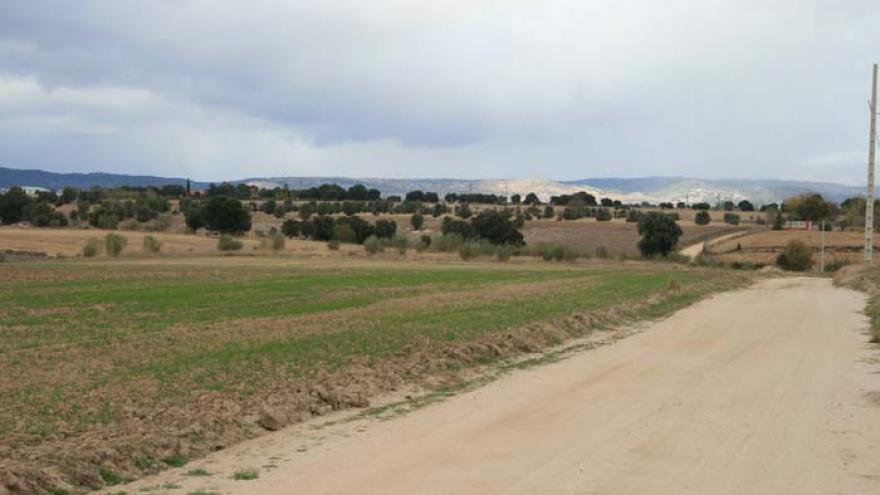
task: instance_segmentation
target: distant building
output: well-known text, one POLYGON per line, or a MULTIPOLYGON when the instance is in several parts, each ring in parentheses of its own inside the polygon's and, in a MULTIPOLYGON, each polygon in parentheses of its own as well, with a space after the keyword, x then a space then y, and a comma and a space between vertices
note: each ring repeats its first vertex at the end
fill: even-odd
POLYGON ((784 226, 784 230, 794 230, 809 231, 818 230, 818 226, 811 221, 794 221, 788 220, 784 226))
POLYGON ((53 191, 47 188, 34 186, 21 186, 21 188, 28 196, 32 197, 36 197, 38 193, 42 192, 45 193, 49 193, 53 191))

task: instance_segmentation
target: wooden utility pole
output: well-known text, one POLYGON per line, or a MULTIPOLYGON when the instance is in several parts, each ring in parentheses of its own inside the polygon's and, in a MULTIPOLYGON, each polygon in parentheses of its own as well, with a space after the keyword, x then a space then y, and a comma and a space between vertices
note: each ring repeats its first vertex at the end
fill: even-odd
POLYGON ((870 107, 870 127, 869 146, 868 179, 866 197, 865 228, 865 242, 864 259, 865 263, 871 263, 873 256, 874 201, 875 164, 876 146, 876 127, 877 103, 878 64, 873 64, 872 89, 870 107))

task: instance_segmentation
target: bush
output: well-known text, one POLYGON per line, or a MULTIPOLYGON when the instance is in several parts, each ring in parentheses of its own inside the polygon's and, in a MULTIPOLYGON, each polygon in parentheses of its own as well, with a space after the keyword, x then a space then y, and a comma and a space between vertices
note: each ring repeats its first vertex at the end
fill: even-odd
POLYGON ((441 231, 444 236, 456 234, 465 240, 477 237, 477 233, 473 226, 469 222, 462 220, 455 220, 450 217, 444 217, 442 224, 441 231))
POLYGON ((845 266, 847 266, 851 264, 849 260, 843 259, 833 259, 825 263, 825 268, 826 272, 835 272, 839 270, 845 266))
POLYGON ((328 249, 333 250, 339 250, 340 246, 340 241, 337 239, 331 239, 331 240, 327 242, 327 245, 328 249))
POLYGON ((458 251, 459 255, 461 259, 466 261, 481 254, 481 247, 479 242, 474 240, 470 240, 463 243, 459 246, 458 251))
POLYGON ((363 245, 366 252, 370 255, 374 255, 383 250, 383 246, 379 240, 375 235, 371 235, 365 240, 363 245))
POLYGON ((391 238, 395 235, 397 228, 396 223, 392 220, 381 219, 376 221, 375 226, 375 236, 379 238, 391 238))
POLYGON ((638 232, 642 237, 638 243, 638 247, 643 257, 653 257, 659 255, 665 257, 673 250, 682 234, 682 230, 676 223, 676 222, 663 213, 655 212, 648 212, 640 221, 638 225, 638 232))
POLYGON ((420 213, 414 213, 410 220, 412 226, 415 231, 421 230, 424 224, 424 216, 420 213))
POLYGON ((596 220, 599 221, 609 221, 613 218, 610 212, 607 208, 599 208, 596 212, 596 220))
POLYGON ((783 215, 781 211, 777 211, 774 217, 772 228, 775 231, 779 231, 783 230, 785 224, 785 220, 783 215))
POLYGON ((202 213, 205 226, 210 230, 225 233, 242 233, 251 230, 251 214, 239 200, 234 198, 233 197, 213 197, 209 199, 202 209, 202 213))
POLYGON ((638 210, 634 209, 630 209, 627 213, 626 222, 631 223, 638 223, 642 216, 642 212, 638 210))
POLYGON ((609 253, 607 248, 603 246, 602 246, 595 248, 595 253, 596 257, 602 259, 606 259, 609 257, 609 253))
POLYGON ((201 209, 196 206, 190 206, 184 210, 185 223, 188 228, 194 232, 205 227, 205 218, 201 209))
POLYGON ((346 224, 337 224, 334 231, 333 239, 343 243, 357 244, 358 239, 355 232, 350 225, 346 224))
POLYGON ((107 254, 114 257, 118 257, 121 253, 127 244, 127 239, 120 235, 111 233, 106 235, 105 240, 105 246, 107 254))
POLYGON ((284 235, 276 231, 277 232, 273 233, 270 239, 270 246, 273 252, 277 252, 283 250, 285 246, 286 242, 284 235))
POLYGON ((153 232, 157 232, 166 231, 170 227, 172 218, 170 214, 164 214, 158 216, 154 219, 148 222, 144 226, 144 230, 153 232))
POLYGON ((520 246, 524 244, 523 235, 505 213, 497 210, 486 210, 479 213, 471 222, 477 236, 497 245, 508 244, 516 246, 520 246))
POLYGON ((224 234, 219 237, 217 245, 217 250, 225 252, 242 250, 243 246, 242 242, 236 239, 228 234, 224 234))
POLYGON ((579 258, 579 254, 575 250, 568 246, 550 243, 543 243, 538 246, 538 252, 544 261, 564 261, 562 260, 573 262, 579 258))
POLYGON ((402 255, 406 255, 408 244, 407 238, 405 236, 397 235, 391 240, 391 244, 397 249, 398 253, 402 255))
POLYGON ((792 271, 805 271, 811 268, 813 264, 813 254, 812 249, 803 242, 795 239, 790 241, 778 256, 776 262, 779 267, 785 270, 792 271))
POLYGON ((82 249, 82 253, 84 257, 94 257, 100 255, 103 251, 103 244, 100 239, 96 238, 89 238, 86 242, 82 249))
POLYGON ((496 257, 499 261, 504 262, 508 261, 514 253, 514 247, 509 245, 498 245, 495 251, 496 257))
POLYGON ((96 226, 102 229, 113 230, 117 229, 118 225, 120 221, 119 217, 115 214, 103 213, 97 216, 96 226))
POLYGON ((290 238, 300 237, 299 236, 301 232, 301 222, 294 220, 287 220, 281 225, 281 230, 282 234, 290 238))
POLYGON ((439 236, 433 243, 435 250, 439 252, 451 252, 456 250, 464 243, 464 239, 459 233, 450 233, 439 236))
POLYGON ((161 250, 162 242, 152 236, 148 235, 143 238, 143 250, 148 253, 154 254, 158 254, 161 250))
POLYGON ((739 225, 740 221, 740 217, 738 214, 732 213, 725 213, 724 216, 724 222, 731 225, 739 225))
POLYGON ((707 210, 700 210, 696 213, 694 221, 698 225, 708 225, 711 221, 711 216, 707 210))

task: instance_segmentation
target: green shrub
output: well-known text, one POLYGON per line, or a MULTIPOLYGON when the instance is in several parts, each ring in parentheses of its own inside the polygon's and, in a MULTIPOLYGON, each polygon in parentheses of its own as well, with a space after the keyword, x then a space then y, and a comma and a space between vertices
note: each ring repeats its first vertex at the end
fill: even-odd
POLYGON ((546 261, 574 261, 578 259, 580 255, 576 250, 568 246, 551 243, 543 243, 538 246, 538 254, 546 261))
POLYGON ((724 216, 724 222, 731 225, 739 225, 741 218, 740 220, 740 215, 733 213, 725 213, 724 216))
POLYGON ((709 224, 711 221, 711 217, 708 211, 704 210, 699 210, 696 214, 694 220, 696 224, 701 226, 709 224))
POLYGON ((256 470, 252 469, 246 469, 244 470, 236 471, 233 475, 233 480, 252 480, 257 479, 259 475, 256 470))
POLYGON ((154 254, 158 254, 161 250, 162 244, 159 240, 150 235, 148 235, 143 238, 143 250, 148 253, 154 254))
POLYGON ((337 224, 334 229, 334 237, 338 242, 354 244, 358 242, 357 234, 356 233, 349 224, 337 224))
POLYGON ((509 245, 500 245, 496 247, 495 254, 498 260, 504 262, 508 261, 514 253, 514 247, 509 245))
POLYGON ((424 224, 424 216, 419 212, 413 214, 410 220, 412 226, 415 231, 421 230, 424 224))
POLYGON ((850 260, 842 259, 832 259, 825 264, 825 268, 826 272, 835 272, 844 267, 851 264, 850 260))
POLYGON ((327 242, 327 245, 328 249, 336 251, 337 250, 339 250, 340 246, 340 241, 337 239, 331 239, 331 240, 327 242))
POLYGON ((163 214, 152 220, 146 223, 143 227, 144 230, 153 232, 157 232, 166 231, 170 227, 172 218, 170 214, 163 214))
POLYGON ((187 459, 182 455, 178 453, 176 453, 169 456, 160 459, 160 461, 170 467, 182 467, 187 463, 187 459))
POLYGON ((406 237, 401 235, 396 235, 391 242, 400 255, 406 255, 407 250, 408 246, 408 242, 406 237))
POLYGON ((118 216, 114 214, 102 213, 97 218, 97 227, 102 229, 113 230, 117 229, 119 224, 120 220, 118 216))
POLYGON ((608 209, 606 208, 599 208, 596 212, 596 220, 599 221, 609 221, 612 219, 612 215, 608 209))
POLYGON ((105 246, 107 254, 114 257, 118 257, 121 253, 127 244, 127 239, 124 237, 117 234, 110 233, 106 235, 105 240, 105 246))
POLYGON ((641 237, 638 243, 638 248, 643 257, 650 258, 658 255, 666 258, 674 248, 682 234, 682 230, 673 219, 662 213, 656 212, 649 212, 640 219, 638 226, 638 231, 641 237))
POLYGON ((363 245, 366 252, 370 255, 374 255, 383 250, 384 249, 380 241, 375 235, 371 235, 365 240, 363 245))
POLYGON ((773 220, 772 230, 779 231, 783 230, 785 224, 785 220, 783 215, 781 211, 776 211, 773 220))
POLYGON ((790 241, 778 256, 776 262, 779 267, 785 270, 792 271, 805 271, 812 267, 813 263, 813 254, 812 249, 803 242, 795 239, 790 241))
POLYGON ((378 219, 375 224, 375 233, 376 237, 381 238, 392 238, 396 233, 397 227, 396 223, 392 220, 378 219))
POLYGON ((100 255, 103 251, 103 244, 100 239, 96 238, 89 238, 86 242, 82 249, 82 253, 84 257, 94 257, 100 255))
POLYGON ((481 254, 481 247, 479 242, 471 240, 464 242, 459 246, 458 251, 459 255, 461 259, 466 261, 481 254))
POLYGON ((272 234, 270 241, 270 246, 273 252, 278 252, 284 249, 286 242, 285 237, 281 233, 276 231, 276 232, 272 234))
POLYGON ((454 233, 450 233, 437 237, 433 243, 434 249, 439 252, 452 252, 457 250, 464 243, 464 239, 460 234, 454 233))
POLYGON ((291 238, 298 237, 300 236, 302 224, 301 222, 294 220, 286 220, 282 225, 281 230, 284 235, 291 238))
POLYGON ((233 251, 240 251, 243 247, 243 243, 235 238, 228 234, 223 234, 218 238, 217 249, 220 251, 226 252, 233 251))

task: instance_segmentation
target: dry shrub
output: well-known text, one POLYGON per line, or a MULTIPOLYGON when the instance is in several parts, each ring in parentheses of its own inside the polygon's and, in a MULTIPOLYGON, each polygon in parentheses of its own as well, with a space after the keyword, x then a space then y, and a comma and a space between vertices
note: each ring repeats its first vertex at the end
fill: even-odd
POLYGON ((813 254, 812 249, 803 242, 796 239, 790 241, 782 252, 777 258, 776 262, 779 267, 785 270, 792 271, 805 271, 811 268, 813 264, 813 254))

